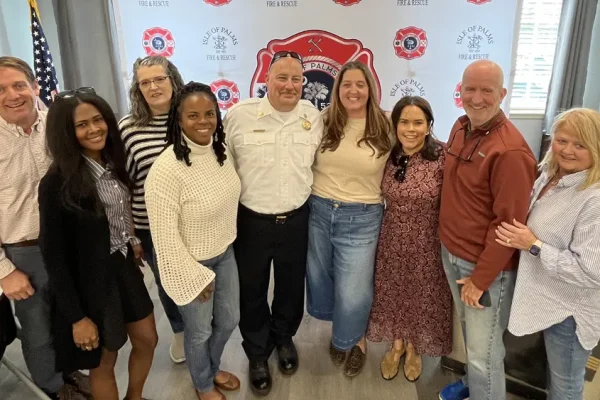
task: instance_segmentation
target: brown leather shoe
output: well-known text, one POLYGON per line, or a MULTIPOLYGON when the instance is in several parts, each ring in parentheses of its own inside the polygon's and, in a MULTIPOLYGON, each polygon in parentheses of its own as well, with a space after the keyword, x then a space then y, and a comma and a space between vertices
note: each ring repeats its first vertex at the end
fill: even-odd
POLYGON ((222 372, 226 372, 229 376, 228 380, 225 382, 218 382, 215 378, 214 383, 217 388, 228 391, 234 391, 239 389, 241 384, 240 385, 240 380, 233 374, 229 372, 225 371, 220 371, 222 372))
POLYGON ((356 345, 351 348, 350 354, 346 362, 344 369, 344 374, 349 377, 353 377, 358 375, 362 369, 365 363, 366 359, 366 354, 362 352, 362 351, 358 345, 356 345))
POLYGON ((392 344, 391 348, 385 355, 381 363, 381 371, 382 377, 386 380, 390 380, 396 377, 399 371, 399 366, 401 359, 405 352, 404 344, 401 350, 396 350, 392 344))
POLYGON ((417 354, 412 344, 408 344, 406 352, 406 355, 404 367, 404 374, 406 378, 409 382, 416 382, 419 378, 422 372, 422 362, 421 355, 417 354))
POLYGON ((69 384, 64 384, 59 390, 56 394, 56 398, 59 400, 88 400, 82 393, 78 392, 76 387, 69 384))
POLYGON ((69 374, 65 374, 64 377, 65 382, 71 385, 76 387, 78 392, 79 392, 89 399, 93 399, 91 391, 89 376, 85 375, 79 371, 76 371, 69 374))
POLYGON ((347 352, 336 349, 330 341, 330 344, 329 353, 333 363, 335 366, 339 366, 343 364, 346 358, 346 353, 347 352))

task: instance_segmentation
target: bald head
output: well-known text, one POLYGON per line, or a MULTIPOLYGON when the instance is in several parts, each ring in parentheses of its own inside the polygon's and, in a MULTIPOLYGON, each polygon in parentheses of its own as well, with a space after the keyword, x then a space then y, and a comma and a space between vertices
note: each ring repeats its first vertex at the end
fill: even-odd
POLYGON ((495 117, 498 113, 502 102, 507 92, 504 86, 504 75, 500 66, 492 61, 486 60, 478 60, 469 65, 464 71, 461 86, 461 99, 466 113, 470 120, 472 129, 475 129, 483 125, 495 117))
POLYGON ((473 75, 478 76, 487 76, 496 83, 499 88, 502 89, 504 85, 504 74, 502 68, 496 63, 492 61, 488 60, 479 60, 472 63, 466 67, 463 73, 463 81, 465 80, 465 76, 473 75))

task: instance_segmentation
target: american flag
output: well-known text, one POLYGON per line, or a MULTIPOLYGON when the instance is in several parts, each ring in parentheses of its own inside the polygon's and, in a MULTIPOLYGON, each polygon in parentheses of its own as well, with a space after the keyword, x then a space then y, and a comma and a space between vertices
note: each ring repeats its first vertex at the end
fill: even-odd
POLYGON ((58 82, 52 56, 40 21, 38 8, 35 0, 29 0, 31 21, 31 30, 33 43, 34 59, 34 72, 40 88, 40 98, 48 108, 53 100, 54 95, 58 93, 58 82))

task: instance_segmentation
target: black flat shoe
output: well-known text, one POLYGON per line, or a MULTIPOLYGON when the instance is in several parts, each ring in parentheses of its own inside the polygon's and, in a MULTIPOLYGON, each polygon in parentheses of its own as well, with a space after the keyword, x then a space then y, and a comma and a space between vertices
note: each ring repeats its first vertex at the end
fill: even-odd
POLYGON ((250 387, 253 393, 260 396, 264 396, 268 395, 271 389, 272 385, 272 381, 267 361, 250 361, 249 366, 249 373, 250 387))
POLYGON ((297 351, 295 346, 293 342, 288 343, 283 345, 276 346, 278 357, 278 365, 281 372, 285 375, 291 375, 295 373, 298 368, 298 364, 299 364, 297 351))

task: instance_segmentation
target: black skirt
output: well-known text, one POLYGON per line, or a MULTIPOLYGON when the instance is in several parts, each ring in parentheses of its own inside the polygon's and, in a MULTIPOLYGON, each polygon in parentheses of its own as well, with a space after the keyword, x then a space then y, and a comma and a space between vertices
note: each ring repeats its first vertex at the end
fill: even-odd
POLYGON ((107 284, 108 290, 107 303, 104 310, 100 332, 100 345, 110 351, 118 351, 127 341, 127 324, 139 321, 149 316, 153 311, 153 303, 145 286, 143 273, 135 263, 132 249, 128 248, 127 258, 118 250, 110 256, 110 264, 111 274, 107 284))

